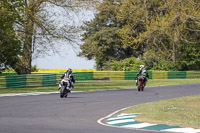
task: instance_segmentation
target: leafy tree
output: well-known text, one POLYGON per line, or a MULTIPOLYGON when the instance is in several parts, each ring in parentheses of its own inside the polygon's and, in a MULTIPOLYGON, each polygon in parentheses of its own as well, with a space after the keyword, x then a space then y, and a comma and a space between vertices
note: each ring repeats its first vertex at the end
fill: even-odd
POLYGON ((84 43, 81 47, 82 51, 79 55, 84 56, 90 59, 94 58, 96 61, 97 69, 103 69, 105 68, 115 70, 121 70, 125 68, 129 69, 122 63, 124 59, 133 56, 138 57, 147 65, 149 69, 159 70, 199 70, 200 68, 200 21, 200 4, 199 0, 143 0, 145 1, 137 0, 104 0, 97 10, 98 12, 95 19, 90 22, 86 23, 86 32, 83 36, 84 43))
POLYGON ((120 0, 105 0, 98 6, 97 11, 98 12, 93 20, 85 23, 85 27, 82 28, 86 31, 83 35, 82 35, 84 43, 81 47, 80 47, 82 51, 79 54, 79 56, 83 56, 89 59, 95 59, 96 63, 96 67, 99 71, 100 70, 108 68, 110 62, 114 61, 118 61, 132 56, 137 56, 136 52, 132 48, 128 46, 124 47, 122 45, 121 38, 118 34, 119 30, 123 25, 123 23, 116 18, 118 11, 119 13, 119 5, 120 7, 122 1, 120 0))
POLYGON ((155 55, 151 54, 149 55, 151 56, 146 56, 147 53, 145 53, 145 58, 140 59, 142 60, 143 63, 144 61, 145 67, 147 70, 161 70, 170 71, 168 70, 172 71, 175 71, 179 70, 179 67, 172 61, 167 60, 163 59, 160 58, 155 55))
POLYGON ((122 39, 123 46, 126 47, 128 46, 137 51, 137 56, 143 56, 144 52, 146 52, 147 43, 144 41, 139 41, 138 38, 140 35, 144 33, 148 30, 147 27, 149 24, 151 20, 155 19, 156 15, 157 17, 158 9, 159 5, 160 7, 161 1, 162 0, 123 0, 123 1, 120 7, 120 11, 117 16, 122 23, 124 24, 122 27, 119 31, 119 35, 122 39))
MULTIPOLYGON (((31 68, 32 56, 33 52, 37 57, 49 53, 49 51, 57 52, 59 48, 59 40, 64 40, 67 45, 69 41, 72 45, 76 43, 76 40, 78 35, 77 34, 80 30, 67 20, 72 20, 74 15, 82 8, 88 7, 97 1, 91 0, 73 0, 75 1, 67 0, 16 0, 20 2, 19 7, 15 8, 15 13, 13 16, 17 16, 15 14, 18 14, 24 21, 16 21, 12 23, 14 32, 17 36, 17 38, 20 42, 20 52, 22 53, 17 55, 19 56, 15 56, 17 62, 13 64, 13 63, 9 64, 13 67, 18 74, 27 74, 31 73, 31 68), (61 19, 56 18, 59 16, 65 16, 61 19), (56 40, 56 44, 55 41, 53 41, 56 40)), ((7 0, 10 5, 13 6, 17 3, 12 0, 7 0)), ((3 23, 7 21, 10 22, 10 20, 4 19, 3 23)), ((10 8, 9 5, 6 5, 8 10, 10 8)))
POLYGON ((147 52, 150 48, 156 56, 163 60, 163 59, 169 62, 173 61, 175 63, 176 69, 182 70, 195 69, 199 69, 199 55, 200 51, 199 46, 200 20, 199 16, 200 14, 200 5, 199 1, 191 0, 170 0, 164 1, 159 6, 156 18, 150 20, 147 26, 147 30, 138 36, 137 41, 148 44, 147 52))
POLYGON ((14 66, 16 63, 18 59, 18 57, 21 53, 21 43, 19 39, 18 40, 18 36, 15 31, 15 27, 14 24, 19 22, 23 22, 23 20, 20 15, 19 12, 24 11, 19 8, 24 5, 23 4, 22 0, 17 0, 14 2, 11 0, 4 0, 0 1, 0 69, 4 69, 10 66, 14 66), (18 10, 18 12, 15 11, 18 10))

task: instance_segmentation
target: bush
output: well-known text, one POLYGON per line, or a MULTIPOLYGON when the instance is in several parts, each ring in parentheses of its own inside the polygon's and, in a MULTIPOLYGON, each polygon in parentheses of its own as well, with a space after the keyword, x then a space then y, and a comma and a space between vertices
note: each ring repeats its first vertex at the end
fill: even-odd
MULTIPOLYGON (((131 71, 134 71, 137 70, 135 71, 139 70, 139 66, 141 65, 145 65, 145 64, 142 60, 138 59, 139 60, 136 60, 133 66, 131 71)), ((146 66, 145 67, 147 70, 146 66)))
POLYGON ((149 56, 151 57, 140 58, 142 59, 137 59, 134 57, 127 58, 121 61, 114 61, 110 63, 112 72, 113 71, 132 71, 139 70, 139 66, 142 65, 144 65, 147 70, 155 70, 172 71, 176 71, 180 70, 181 67, 169 60, 160 59, 154 56, 149 56))
POLYGON ((111 67, 111 70, 114 71, 122 71, 123 69, 123 63, 119 61, 114 61, 110 63, 111 67))
POLYGON ((33 66, 31 66, 31 72, 38 72, 37 66, 35 65, 33 66))
POLYGON ((111 70, 114 71, 131 71, 138 70, 140 65, 144 65, 144 62, 142 60, 138 59, 137 59, 134 57, 129 57, 131 58, 127 58, 121 61, 115 61, 111 62, 111 70))
POLYGON ((150 57, 143 58, 143 61, 145 64, 146 69, 151 70, 158 70, 171 71, 175 71, 179 70, 179 66, 172 61, 168 60, 160 59, 154 56, 150 56, 150 57))

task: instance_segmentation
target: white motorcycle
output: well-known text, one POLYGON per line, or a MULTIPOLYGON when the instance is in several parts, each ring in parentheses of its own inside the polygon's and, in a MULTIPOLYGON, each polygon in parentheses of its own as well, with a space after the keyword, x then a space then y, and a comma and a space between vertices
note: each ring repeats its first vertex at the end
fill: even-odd
MULTIPOLYGON (((63 97, 67 98, 68 94, 69 93, 70 93, 73 87, 72 88, 73 85, 70 86, 70 79, 68 78, 63 78, 60 83, 59 85, 60 93, 60 98, 64 98, 63 97)), ((71 83, 73 84, 72 81, 71 83)))

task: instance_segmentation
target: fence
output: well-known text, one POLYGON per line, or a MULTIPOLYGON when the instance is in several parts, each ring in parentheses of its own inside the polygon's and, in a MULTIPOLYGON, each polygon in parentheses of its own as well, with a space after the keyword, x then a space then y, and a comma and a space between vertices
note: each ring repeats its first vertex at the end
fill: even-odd
MULTIPOLYGON (((43 73, 38 74, 36 73, 28 75, 18 75, 15 73, 2 73, 0 76, 0 88, 13 88, 32 87, 48 86, 52 86, 56 85, 60 82, 60 78, 62 75, 62 73, 51 73, 41 74, 43 73)), ((135 77, 138 72, 139 71, 95 71, 91 72, 74 72, 75 77, 76 81, 80 81, 97 80, 135 80, 135 77)), ((200 78, 200 71, 148 71, 149 75, 149 79, 185 79, 200 78)))

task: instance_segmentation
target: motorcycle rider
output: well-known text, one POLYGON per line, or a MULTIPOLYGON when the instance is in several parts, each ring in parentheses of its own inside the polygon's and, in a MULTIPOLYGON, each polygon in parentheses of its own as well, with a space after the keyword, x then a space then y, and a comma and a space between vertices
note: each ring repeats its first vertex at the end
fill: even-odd
MULTIPOLYGON (((74 88, 73 83, 75 83, 74 74, 73 76, 72 70, 70 67, 61 77, 61 79, 66 78, 70 79, 69 80, 69 85, 70 83, 69 88, 74 88)), ((61 87, 61 83, 59 83, 59 88, 58 89, 62 88, 61 87)), ((70 89, 70 91, 71 91, 71 90, 70 89)))
POLYGON ((144 80, 144 87, 146 85, 147 81, 147 77, 149 77, 149 75, 144 66, 145 65, 140 65, 139 70, 139 71, 136 75, 136 79, 135 77, 136 81, 136 87, 138 84, 138 78, 139 76, 143 76, 144 80))

